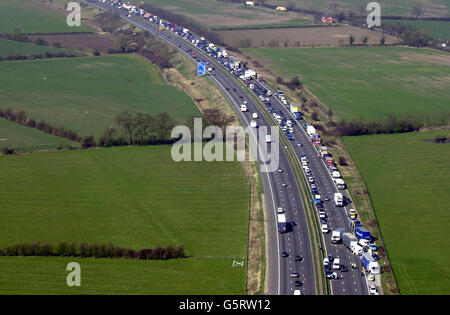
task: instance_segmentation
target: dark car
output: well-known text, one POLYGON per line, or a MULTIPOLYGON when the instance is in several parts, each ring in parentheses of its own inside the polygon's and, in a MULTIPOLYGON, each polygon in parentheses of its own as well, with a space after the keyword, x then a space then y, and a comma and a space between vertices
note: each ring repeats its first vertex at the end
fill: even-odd
POLYGON ((341 271, 343 272, 347 272, 348 270, 348 268, 346 266, 342 265, 341 266, 341 271))
POLYGON ((290 255, 286 252, 283 252, 281 253, 282 257, 287 257, 290 255))
POLYGON ((303 260, 302 256, 298 255, 295 257, 296 262, 297 261, 302 261, 303 260))
POLYGON ((302 282, 300 280, 296 280, 294 283, 295 286, 302 286, 302 282))

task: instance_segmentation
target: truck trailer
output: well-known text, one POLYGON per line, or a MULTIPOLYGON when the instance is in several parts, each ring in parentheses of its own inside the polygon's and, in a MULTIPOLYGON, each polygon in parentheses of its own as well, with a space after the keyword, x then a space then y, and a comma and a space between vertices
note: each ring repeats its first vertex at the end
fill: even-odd
POLYGON ((371 240, 371 235, 369 230, 368 230, 363 226, 357 226, 355 229, 355 236, 359 239, 371 240))
POLYGON ((281 233, 285 233, 287 231, 287 227, 286 218, 285 214, 279 214, 277 215, 278 223, 278 231, 281 233))
POLYGON ((334 200, 335 206, 339 207, 343 206, 343 195, 340 193, 335 193, 334 196, 334 200))
POLYGON ((381 272, 381 268, 379 264, 375 260, 369 253, 362 253, 361 258, 361 262, 367 272, 369 272, 373 274, 380 274, 381 272))

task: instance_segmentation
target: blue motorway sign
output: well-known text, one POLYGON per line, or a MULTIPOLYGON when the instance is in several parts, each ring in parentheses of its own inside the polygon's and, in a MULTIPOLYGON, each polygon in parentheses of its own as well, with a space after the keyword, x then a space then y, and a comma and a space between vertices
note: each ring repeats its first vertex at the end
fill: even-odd
POLYGON ((198 62, 198 66, 197 73, 199 76, 205 75, 206 73, 206 63, 204 62, 198 62))

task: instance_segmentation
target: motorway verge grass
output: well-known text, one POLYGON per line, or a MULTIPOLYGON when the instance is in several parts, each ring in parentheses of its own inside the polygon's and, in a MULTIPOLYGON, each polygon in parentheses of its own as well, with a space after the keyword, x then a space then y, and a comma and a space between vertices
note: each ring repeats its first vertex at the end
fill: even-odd
POLYGON ((432 131, 427 132, 387 135, 344 137, 344 141, 367 185, 383 239, 401 294, 449 294, 448 285, 450 274, 447 264, 449 256, 447 237, 450 218, 448 211, 450 185, 448 179, 450 175, 450 144, 426 143, 425 139, 432 139, 439 134, 450 136, 448 131, 432 131))
POLYGON ((113 117, 126 109, 136 112, 155 114, 165 111, 175 119, 182 120, 189 116, 201 114, 189 96, 172 86, 165 84, 157 68, 137 55, 107 55, 109 56, 28 61, 17 61, 3 62, 0 71, 0 84, 2 91, 0 98, 0 108, 10 107, 14 110, 24 109, 30 117, 37 121, 42 119, 56 126, 63 125, 66 129, 70 129, 82 136, 91 134, 97 137, 101 135, 106 127, 115 125, 113 117))
POLYGON ((326 105, 331 108, 340 118, 348 120, 379 120, 384 119, 389 115, 404 115, 411 112, 422 114, 441 113, 450 109, 449 95, 450 87, 450 56, 439 51, 401 47, 334 47, 330 48, 298 48, 278 49, 268 48, 242 49, 247 53, 278 75, 288 81, 295 76, 299 76, 302 83, 326 105))

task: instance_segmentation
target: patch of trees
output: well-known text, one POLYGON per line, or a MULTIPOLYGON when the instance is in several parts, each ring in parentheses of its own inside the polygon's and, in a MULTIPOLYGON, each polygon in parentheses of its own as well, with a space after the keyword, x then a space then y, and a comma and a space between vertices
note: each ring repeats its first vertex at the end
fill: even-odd
POLYGON ((55 247, 48 243, 35 242, 31 243, 22 243, 0 248, 0 256, 50 256, 73 257, 86 258, 90 257, 97 258, 117 258, 140 259, 174 259, 186 257, 183 246, 174 247, 170 245, 166 247, 158 246, 154 248, 147 248, 139 250, 135 250, 118 246, 111 243, 97 243, 93 244, 83 243, 78 244, 71 242, 62 242, 55 247))
POLYGON ((4 58, 0 57, 0 61, 24 60, 48 59, 55 58, 71 58, 76 57, 73 53, 69 52, 47 52, 44 54, 31 54, 27 55, 15 54, 10 54, 6 57, 4 58))
POLYGON ((281 84, 286 86, 290 89, 294 91, 294 90, 299 89, 301 90, 303 86, 298 77, 298 76, 293 77, 290 81, 286 81, 281 77, 277 77, 277 79, 276 80, 278 84, 281 84))
POLYGON ((113 13, 106 11, 105 11, 101 13, 96 17, 96 22, 104 32, 109 32, 111 33, 118 29, 123 23, 122 19, 121 19, 119 14, 117 12, 113 13))
POLYGON ((11 33, 0 33, 0 38, 1 38, 14 41, 23 42, 31 42, 31 41, 26 35, 22 34, 22 31, 18 28, 17 28, 11 33))
POLYGON ((129 145, 143 145, 166 144, 172 143, 175 141, 169 138, 171 131, 175 125, 175 121, 166 113, 161 113, 154 115, 139 113, 133 113, 127 110, 126 110, 115 116, 114 120, 119 128, 119 130, 113 127, 107 127, 99 140, 99 146, 107 147, 129 145))
POLYGON ((401 23, 392 24, 388 23, 383 23, 383 30, 387 33, 400 37, 405 44, 410 46, 419 47, 423 47, 432 45, 433 37, 415 28, 410 25, 408 25, 401 23))
POLYGON ((118 53, 133 53, 137 52, 139 53, 161 69, 172 68, 173 64, 170 59, 174 52, 170 47, 158 40, 148 32, 136 34, 127 31, 120 34, 116 42, 116 48, 110 48, 108 51, 109 54, 118 53))
POLYGON ((37 121, 33 119, 28 117, 24 109, 14 112, 9 107, 4 110, 0 109, 0 118, 4 118, 9 120, 31 128, 35 128, 46 133, 51 134, 55 136, 66 138, 72 141, 76 141, 81 142, 82 138, 78 136, 76 132, 66 129, 62 126, 56 127, 48 123, 43 120, 37 121))

